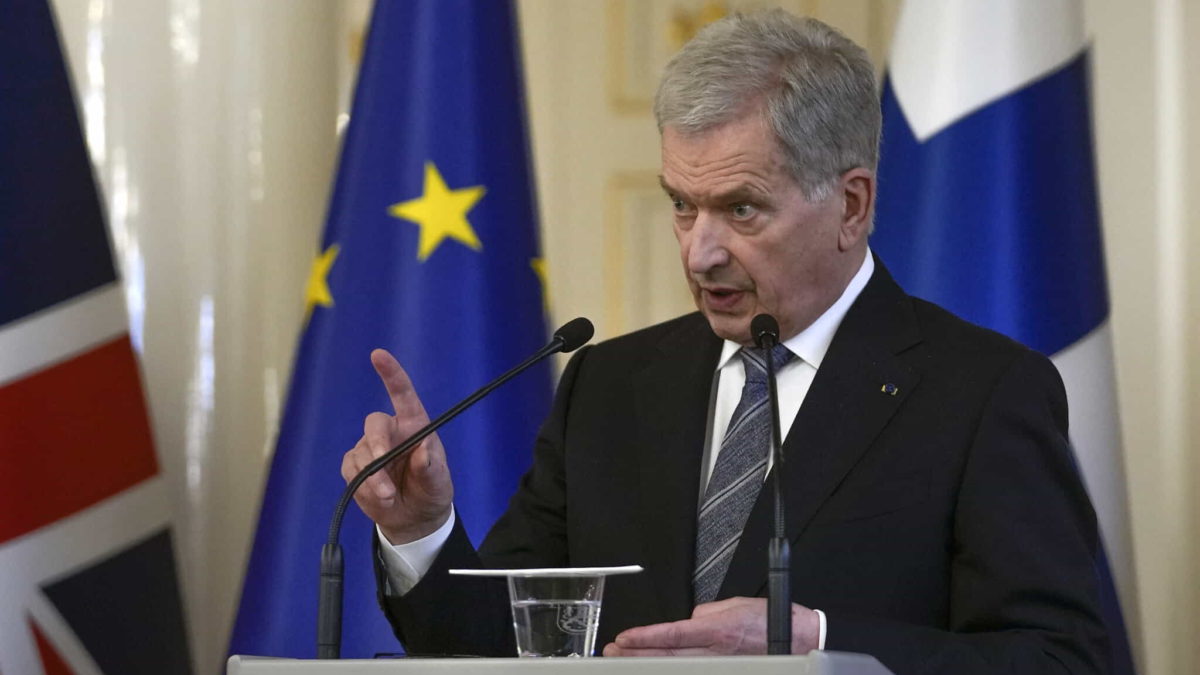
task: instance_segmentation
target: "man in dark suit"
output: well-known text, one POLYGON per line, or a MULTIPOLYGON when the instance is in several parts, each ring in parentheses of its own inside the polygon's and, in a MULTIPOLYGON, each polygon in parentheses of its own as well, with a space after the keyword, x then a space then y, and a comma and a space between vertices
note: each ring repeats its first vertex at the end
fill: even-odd
MULTIPOLYGON (((512 654, 512 636, 504 585, 448 578, 449 567, 644 564, 645 574, 610 579, 600 625, 605 655, 765 653, 765 564, 770 490, 759 490, 770 467, 759 436, 761 353, 750 348, 749 320, 763 311, 777 317, 784 340, 779 374, 789 535, 792 543, 793 652, 824 648, 871 653, 897 673, 1103 673, 1107 651, 1096 600, 1094 515, 1074 468, 1066 438, 1066 399, 1058 374, 1044 357, 902 293, 867 246, 875 197, 879 115, 872 67, 862 50, 828 27, 777 11, 727 19, 702 32, 667 67, 656 102, 663 152, 662 184, 672 203, 684 269, 700 312, 582 350, 570 361, 535 450, 535 461, 506 512, 477 553, 454 518, 445 455, 436 436, 362 487, 355 499, 379 526, 381 598, 398 635, 412 651, 512 654)), ((359 444, 345 456, 342 474, 349 476, 427 421, 412 384, 397 363, 382 350, 371 357, 392 398, 396 413, 369 415, 359 444)))

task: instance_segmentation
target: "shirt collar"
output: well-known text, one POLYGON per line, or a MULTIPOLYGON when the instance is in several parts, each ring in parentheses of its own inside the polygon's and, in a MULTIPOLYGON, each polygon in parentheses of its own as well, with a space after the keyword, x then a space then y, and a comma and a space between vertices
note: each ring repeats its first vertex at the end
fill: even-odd
MULTIPOLYGON (((872 253, 868 247, 862 264, 841 295, 825 312, 802 331, 784 342, 790 351, 802 360, 818 369, 846 313, 865 287, 875 269, 872 253)), ((725 339, 717 366, 718 370, 725 367, 742 347, 739 343, 725 339)))

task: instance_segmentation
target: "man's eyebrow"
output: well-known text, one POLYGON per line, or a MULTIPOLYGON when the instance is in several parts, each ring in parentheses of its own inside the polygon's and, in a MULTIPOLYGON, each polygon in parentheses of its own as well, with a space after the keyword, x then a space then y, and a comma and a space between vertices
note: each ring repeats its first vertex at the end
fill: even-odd
POLYGON ((717 203, 727 204, 743 202, 757 202, 763 200, 767 195, 762 191, 749 184, 743 184, 721 193, 717 193, 713 197, 717 203))
POLYGON ((673 188, 666 182, 664 177, 660 173, 658 176, 658 181, 661 187, 665 193, 669 196, 676 194, 678 192, 673 188))

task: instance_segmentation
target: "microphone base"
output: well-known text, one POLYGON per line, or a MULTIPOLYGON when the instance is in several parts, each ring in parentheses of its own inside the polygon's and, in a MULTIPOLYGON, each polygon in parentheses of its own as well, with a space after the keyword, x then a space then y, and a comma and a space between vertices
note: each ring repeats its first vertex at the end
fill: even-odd
POLYGON ((768 557, 768 598, 767 621, 768 655, 791 655, 792 639, 792 609, 790 599, 790 583, 789 579, 790 557, 790 546, 786 538, 772 538, 769 544, 768 557))
POLYGON ((326 543, 322 550, 318 602, 317 659, 339 659, 342 628, 342 614, 344 566, 342 549, 339 545, 326 543))

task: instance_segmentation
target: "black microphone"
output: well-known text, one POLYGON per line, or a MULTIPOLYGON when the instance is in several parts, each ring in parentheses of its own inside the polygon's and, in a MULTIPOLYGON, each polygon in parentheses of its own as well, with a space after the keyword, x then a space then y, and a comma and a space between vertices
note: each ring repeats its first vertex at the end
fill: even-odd
POLYGON ((773 460, 774 514, 774 535, 769 543, 768 556, 768 598, 767 621, 768 654, 790 655, 792 629, 790 591, 790 546, 786 536, 782 484, 783 460, 777 389, 771 349, 779 342, 779 327, 775 317, 764 313, 754 317, 751 322, 751 334, 756 344, 764 352, 771 413, 771 451, 773 460))
POLYGON ((757 346, 763 349, 769 349, 779 342, 779 327, 775 318, 771 314, 762 313, 754 317, 751 322, 751 334, 757 346))
POLYGON ((565 353, 572 352, 587 343, 594 336, 594 326, 589 320, 583 317, 578 317, 561 326, 554 334, 550 344, 559 343, 558 351, 565 353))
POLYGON ((322 547, 318 604, 317 657, 321 659, 340 659, 343 588, 343 554, 338 541, 345 512, 354 494, 364 481, 393 460, 410 450, 443 425, 505 382, 554 353, 574 351, 589 341, 594 333, 594 327, 588 319, 580 317, 565 324, 555 332, 550 342, 524 361, 469 396, 383 455, 369 463, 347 485, 334 511, 326 544, 322 547))

